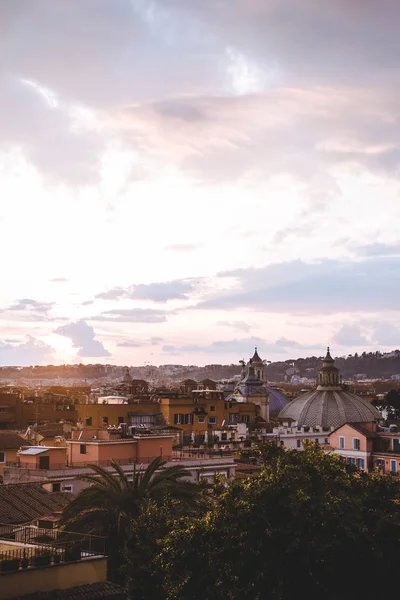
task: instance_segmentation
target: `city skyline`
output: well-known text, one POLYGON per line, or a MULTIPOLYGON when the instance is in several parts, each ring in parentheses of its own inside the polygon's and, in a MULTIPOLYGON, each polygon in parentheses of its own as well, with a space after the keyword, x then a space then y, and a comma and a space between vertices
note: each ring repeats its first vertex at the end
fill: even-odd
POLYGON ((0 365, 83 363, 135 364, 229 364, 249 355, 256 345, 266 360, 284 360, 298 356, 322 355, 329 343, 337 355, 376 350, 389 351, 400 346, 400 323, 397 294, 400 289, 399 117, 398 8, 395 1, 345 3, 341 0, 319 11, 317 0, 283 4, 272 0, 233 0, 229 2, 205 0, 111 0, 14 2, 0 5, 0 243, 3 280, 0 293, 0 365))

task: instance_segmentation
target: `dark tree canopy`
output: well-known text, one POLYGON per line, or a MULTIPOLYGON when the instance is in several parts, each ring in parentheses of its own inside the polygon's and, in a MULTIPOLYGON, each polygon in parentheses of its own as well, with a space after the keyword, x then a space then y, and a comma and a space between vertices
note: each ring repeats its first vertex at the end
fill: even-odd
POLYGON ((383 581, 390 585, 400 553, 400 492, 398 479, 367 474, 310 444, 304 452, 288 451, 272 446, 264 446, 261 451, 263 466, 261 474, 245 480, 237 480, 221 491, 215 508, 199 519, 182 521, 163 541, 158 561, 163 573, 166 597, 170 600, 225 599, 230 600, 249 599, 293 600, 298 598, 344 600, 358 598, 368 599, 380 597, 383 581))

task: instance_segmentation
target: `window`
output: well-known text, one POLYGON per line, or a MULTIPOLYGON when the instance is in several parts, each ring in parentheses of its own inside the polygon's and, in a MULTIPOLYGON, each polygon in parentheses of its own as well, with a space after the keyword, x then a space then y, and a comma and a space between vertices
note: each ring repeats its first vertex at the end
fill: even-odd
POLYGON ((355 464, 355 462, 356 462, 354 457, 348 457, 347 460, 347 462, 351 464, 355 464))
POLYGON ((400 450, 400 439, 398 438, 393 438, 393 450, 399 452, 400 450))
POLYGON ((86 444, 80 444, 80 454, 86 454, 86 444))
POLYGON ((390 463, 390 470, 392 473, 397 471, 397 464, 396 460, 391 460, 390 463))
POLYGON ((215 424, 216 424, 216 417, 208 417, 208 422, 210 425, 215 424))
POLYGON ((210 408, 210 412, 214 412, 215 410, 215 406, 211 405, 210 408))
POLYGON ((175 414, 174 415, 174 424, 183 424, 184 422, 184 414, 181 414, 177 413, 175 414))
POLYGON ((242 423, 249 423, 249 415, 242 415, 242 423))
POLYGON ((356 450, 360 450, 360 442, 359 438, 353 438, 353 449, 356 450))
POLYGON ((92 417, 87 417, 86 420, 86 426, 92 426, 92 417))
POLYGON ((230 424, 237 424, 238 422, 238 413, 230 413, 229 416, 229 420, 230 424))
POLYGON ((62 489, 62 491, 67 492, 73 492, 73 485, 71 484, 67 484, 69 485, 64 485, 62 489))
POLYGON ((118 416, 118 424, 120 424, 124 423, 124 417, 122 416, 118 416))
POLYGON ((325 444, 329 444, 329 438, 325 438, 324 441, 325 444))
POLYGON ((193 424, 193 414, 186 414, 184 415, 185 419, 185 424, 193 424))
POLYGON ((365 465, 364 459, 362 458, 357 458, 356 461, 356 466, 361 469, 364 469, 365 465))
POLYGON ((60 492, 61 490, 61 483, 53 483, 52 486, 52 491, 55 492, 60 492))
POLYGON ((297 439, 297 448, 300 449, 301 447, 301 440, 299 439, 297 439))
POLYGON ((205 417, 198 417, 198 423, 200 424, 204 424, 205 422, 205 417))
POLYGON ((3 465, 6 461, 6 453, 4 452, 0 452, 0 463, 3 463, 3 465))
POLYGON ((339 437, 339 447, 340 449, 344 449, 345 447, 345 438, 343 437, 339 437))
POLYGON ((102 418, 103 424, 104 425, 108 425, 108 416, 106 416, 102 418))

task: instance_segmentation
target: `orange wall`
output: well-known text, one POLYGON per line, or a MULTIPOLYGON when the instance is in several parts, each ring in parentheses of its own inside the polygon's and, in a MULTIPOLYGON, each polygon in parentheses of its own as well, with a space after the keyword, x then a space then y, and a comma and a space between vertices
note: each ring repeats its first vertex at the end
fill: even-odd
POLYGON ((129 413, 132 412, 144 414, 155 414, 160 413, 160 407, 158 403, 147 403, 143 404, 136 403, 132 404, 124 404, 120 405, 106 404, 84 404, 76 405, 76 409, 78 414, 78 418, 85 426, 87 417, 92 417, 92 427, 103 427, 103 417, 108 417, 108 425, 114 425, 118 426, 118 418, 123 417, 125 423, 129 423, 129 413))
POLYGON ((66 460, 67 452, 65 447, 61 447, 56 449, 51 448, 42 453, 38 455, 19 455, 19 459, 22 466, 26 466, 26 468, 38 469, 40 462, 40 457, 49 456, 50 460, 50 469, 55 468, 59 468, 66 464, 66 460))
POLYGON ((365 436, 354 429, 349 425, 345 424, 342 427, 330 434, 330 445, 338 450, 340 448, 339 441, 340 436, 345 438, 345 450, 354 450, 353 445, 353 438, 358 438, 360 441, 360 451, 366 451, 370 449, 367 446, 367 439, 365 436))
POLYGON ((104 442, 89 442, 69 443, 69 458, 70 464, 74 464, 96 462, 106 462, 112 459, 126 463, 133 461, 136 456, 136 442, 128 441, 130 442, 122 441, 118 442, 108 443, 104 442), (80 449, 81 443, 86 445, 86 454, 81 454, 80 449))
POLYGON ((151 459, 161 455, 165 457, 169 457, 172 456, 172 446, 174 441, 173 437, 161 436, 156 438, 152 437, 148 437, 138 438, 137 453, 137 458, 140 459, 150 458, 151 459))

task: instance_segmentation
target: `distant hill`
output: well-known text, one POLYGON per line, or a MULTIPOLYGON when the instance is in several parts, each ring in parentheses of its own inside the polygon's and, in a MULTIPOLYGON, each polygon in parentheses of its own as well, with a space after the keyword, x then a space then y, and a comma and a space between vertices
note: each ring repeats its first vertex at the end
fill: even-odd
MULTIPOLYGON (((57 366, 53 365, 28 367, 0 367, 0 380, 22 380, 45 381, 50 380, 71 381, 71 385, 76 385, 80 382, 89 384, 94 381, 115 380, 121 379, 125 371, 123 366, 92 364, 86 364, 57 366)), ((223 379, 230 379, 240 374, 241 368, 239 364, 224 365, 220 364, 212 364, 204 366, 168 364, 159 366, 138 366, 129 368, 130 374, 135 378, 155 382, 181 381, 190 378, 199 381, 206 379, 218 380, 223 379)), ((394 376, 400 376, 400 350, 395 350, 388 353, 374 352, 349 355, 336 358, 336 364, 345 379, 390 379, 394 376)), ((305 358, 295 358, 269 364, 267 370, 268 380, 276 382, 288 380, 293 375, 313 379, 321 365, 322 357, 312 356, 305 358)))

